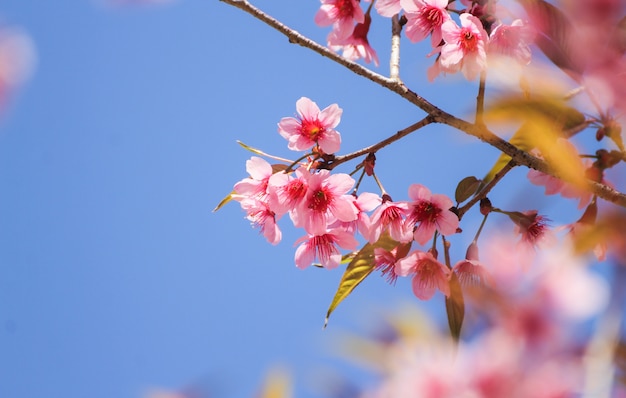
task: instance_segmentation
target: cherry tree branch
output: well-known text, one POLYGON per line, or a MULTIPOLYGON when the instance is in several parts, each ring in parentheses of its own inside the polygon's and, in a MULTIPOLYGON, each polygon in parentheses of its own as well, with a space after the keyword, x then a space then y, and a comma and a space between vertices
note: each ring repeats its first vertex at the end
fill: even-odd
POLYGON ((517 165, 514 160, 510 160, 494 177, 488 184, 469 201, 464 205, 458 209, 458 216, 460 220, 466 212, 479 201, 486 197, 491 190, 505 175, 517 165))
POLYGON ((390 66, 390 79, 400 83, 400 38, 402 27, 398 13, 392 17, 392 34, 391 43, 390 66))
MULTIPOLYGON (((253 16, 286 36, 290 42, 308 48, 321 55, 345 67, 354 73, 363 77, 397 94, 418 107, 431 116, 434 122, 442 123, 475 137, 508 155, 514 160, 516 164, 525 166, 566 181, 567 179, 550 169, 546 163, 500 138, 484 126, 473 124, 458 118, 442 110, 408 88, 400 81, 388 78, 343 57, 294 30, 252 5, 246 0, 219 0, 225 3, 240 9, 253 16)), ((608 186, 589 180, 589 190, 599 197, 622 207, 626 207, 626 194, 619 192, 608 186)))
POLYGON ((358 157, 370 153, 374 153, 380 149, 427 125, 434 122, 434 119, 429 115, 421 120, 404 129, 399 131, 395 134, 373 145, 345 155, 335 157, 327 168, 332 169, 341 164, 358 157))

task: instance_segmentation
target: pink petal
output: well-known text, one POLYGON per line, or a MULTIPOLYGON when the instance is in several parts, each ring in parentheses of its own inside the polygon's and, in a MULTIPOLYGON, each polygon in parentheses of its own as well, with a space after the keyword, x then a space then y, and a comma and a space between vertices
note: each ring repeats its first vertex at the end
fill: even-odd
POLYGON ((340 120, 343 110, 339 108, 337 104, 332 104, 324 109, 319 115, 319 119, 326 127, 335 128, 339 124, 340 120))
POLYGON ((246 161, 246 170, 250 175, 254 179, 259 181, 267 178, 272 175, 272 168, 270 164, 262 158, 258 157, 250 157, 252 158, 246 161))
POLYGON ((296 103, 296 109, 300 116, 304 119, 317 119, 319 115, 320 110, 316 103, 312 101, 306 97, 301 97, 296 103))

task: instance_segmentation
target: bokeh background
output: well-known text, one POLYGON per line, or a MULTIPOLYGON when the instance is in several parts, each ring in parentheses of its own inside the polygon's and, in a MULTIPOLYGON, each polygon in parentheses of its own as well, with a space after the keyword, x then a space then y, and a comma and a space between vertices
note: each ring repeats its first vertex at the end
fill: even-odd
MULTIPOLYGON (((0 121, 0 397, 131 398, 173 394, 188 397, 250 397, 260 390, 271 368, 285 369, 292 379, 296 397, 324 397, 339 374, 365 386, 372 382, 369 373, 341 357, 341 337, 347 331, 376 331, 381 315, 410 303, 443 317, 443 296, 418 304, 406 279, 392 287, 376 274, 367 279, 332 315, 329 327, 323 331, 324 317, 341 276, 341 270, 295 269, 293 244, 303 233, 282 222, 284 241, 274 248, 250 225, 236 202, 213 214, 212 209, 231 191, 234 183, 246 176, 245 161, 252 155, 236 144, 237 140, 276 155, 296 159, 275 127, 283 116, 294 116, 296 99, 306 95, 323 107, 335 102, 345 110, 338 129, 343 136, 342 154, 373 144, 424 117, 422 112, 394 94, 299 46, 246 14, 216 0, 120 1, 115 2, 10 0, 0 4, 0 27, 25 35, 31 44, 28 78, 6 89, 0 121)), ((483 176, 498 154, 494 149, 443 126, 430 126, 378 154, 377 173, 395 200, 404 200, 409 183, 422 183, 435 192, 453 196, 456 183, 467 175, 483 176)), ((471 120, 477 85, 452 75, 430 84, 426 78, 429 44, 412 45, 403 37, 402 76, 407 85, 442 108, 471 120)), ((493 192, 499 207, 520 210, 538 208, 557 223, 574 221, 575 202, 554 206, 536 194, 543 191, 525 181, 525 170, 514 170, 510 182, 493 192)), ((329 30, 313 24, 319 1, 257 0, 254 4, 322 44, 329 30)), ((390 21, 375 17, 370 38, 381 59, 380 73, 387 74, 390 21)), ((452 239, 456 260, 461 259, 473 232, 452 239)), ((479 217, 469 213, 462 228, 474 232, 479 217)), ((367 180, 362 187, 377 193, 374 182, 367 180)), ((350 172, 357 163, 351 163, 339 171, 350 172)))

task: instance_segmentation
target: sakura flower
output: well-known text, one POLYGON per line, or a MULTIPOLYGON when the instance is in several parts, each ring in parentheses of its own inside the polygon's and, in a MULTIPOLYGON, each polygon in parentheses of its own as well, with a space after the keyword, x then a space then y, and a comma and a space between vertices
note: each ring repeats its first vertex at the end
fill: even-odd
POLYGON ((448 0, 400 0, 401 6, 405 11, 405 15, 407 19, 407 23, 405 28, 407 37, 413 42, 421 41, 431 34, 431 43, 433 47, 438 47, 442 39, 442 25, 447 21, 452 20, 446 9, 448 5, 448 0))
POLYGON ((404 220, 408 213, 409 208, 407 202, 393 202, 389 196, 384 195, 382 205, 375 210, 370 218, 371 224, 369 236, 365 238, 371 243, 375 243, 379 238, 382 232, 388 231, 392 239, 401 242, 408 242, 412 240, 412 228, 407 228, 404 222, 404 220))
POLYGON ((283 172, 276 173, 271 176, 268 181, 269 202, 272 208, 278 214, 284 214, 288 212, 294 217, 293 213, 301 206, 306 196, 308 188, 308 178, 310 174, 303 165, 295 171, 296 176, 295 178, 283 172))
POLYGON ((300 209, 302 221, 302 225, 295 226, 303 226, 308 233, 315 235, 323 233, 327 227, 337 220, 347 222, 357 220, 357 210, 347 192, 353 187, 354 181, 349 175, 340 173, 331 175, 328 170, 322 170, 317 173, 311 175, 308 180, 309 185, 306 197, 300 209))
POLYGON ((250 157, 252 158, 246 161, 246 171, 249 173, 250 177, 237 182, 234 187, 234 190, 237 195, 234 200, 240 200, 243 198, 250 197, 265 200, 267 193, 266 194, 269 179, 272 174, 272 166, 266 161, 259 157, 250 157))
POLYGON ((521 242, 531 247, 554 242, 554 237, 549 229, 547 224, 549 219, 539 214, 535 209, 531 211, 521 212, 508 212, 506 213, 516 226, 516 232, 521 236, 521 242))
POLYGON ((333 31, 329 34, 328 41, 328 46, 336 52, 343 50, 343 57, 349 60, 354 61, 363 58, 366 63, 373 62, 375 66, 379 66, 379 62, 376 51, 370 46, 367 36, 371 22, 371 18, 369 14, 366 14, 364 23, 360 23, 356 25, 353 32, 349 37, 342 39, 333 31))
POLYGON ((319 260, 323 267, 330 269, 335 268, 340 264, 342 256, 337 246, 347 250, 355 250, 358 245, 358 242, 353 235, 340 229, 332 229, 318 235, 309 234, 303 238, 299 239, 297 243, 302 242, 296 250, 295 257, 295 263, 298 268, 303 269, 307 267, 317 259, 319 260))
POLYGON ((317 144, 323 152, 329 154, 337 152, 340 146, 341 140, 340 134, 334 129, 339 123, 341 118, 342 110, 337 104, 332 104, 321 111, 316 103, 305 97, 301 97, 296 103, 296 108, 299 115, 299 118, 287 117, 283 118, 278 124, 278 133, 289 141, 288 145, 289 149, 299 151, 307 150, 317 144))
POLYGON ((397 14, 401 11, 401 0, 376 0, 375 7, 379 15, 386 17, 391 17, 397 14))
POLYGON ((449 209, 453 207, 453 203, 447 196, 440 194, 431 194, 429 189, 419 184, 412 184, 409 188, 409 197, 413 200, 409 205, 409 212, 405 223, 407 228, 412 228, 416 225, 413 235, 415 241, 422 245, 426 244, 433 236, 436 230, 443 235, 448 235, 456 233, 459 223, 458 217, 449 209))
POLYGON ((490 274, 478 260, 478 246, 473 242, 468 248, 466 258, 453 266, 452 270, 456 275, 462 287, 478 287, 487 285, 491 286, 494 285, 490 274))
POLYGON ((364 14, 359 4, 359 0, 321 0, 322 5, 315 16, 315 23, 320 26, 324 26, 333 25, 333 30, 339 39, 347 38, 353 32, 354 26, 354 22, 359 23, 364 23, 364 14))
POLYGON ((404 258, 397 261, 395 268, 395 273, 400 276, 414 275, 412 281, 412 286, 415 296, 422 300, 428 300, 433 297, 434 293, 438 290, 447 296, 450 295, 449 279, 450 271, 446 266, 437 261, 435 257, 429 252, 414 251, 404 258))
POLYGON ((400 244, 390 251, 383 249, 385 248, 377 247, 374 249, 375 269, 382 271, 382 275, 387 277, 388 283, 395 283, 398 276, 396 273, 395 268, 398 260, 405 258, 409 251, 411 246, 411 242, 400 244))
POLYGON ((338 221, 331 225, 331 227, 340 227, 351 233, 356 233, 357 230, 365 237, 369 236, 370 231, 371 221, 369 217, 366 213, 374 209, 379 206, 381 202, 381 198, 373 193, 365 192, 360 194, 356 197, 352 195, 345 196, 353 201, 352 202, 357 211, 357 218, 353 221, 346 222, 344 221, 338 221))
POLYGON ((453 20, 448 20, 443 23, 441 27, 442 36, 445 43, 441 50, 441 56, 440 60, 441 66, 447 70, 461 71, 467 80, 473 80, 481 72, 487 68, 485 44, 488 39, 487 34, 478 18, 468 13, 460 14, 461 27, 458 27, 453 20))
POLYGON ((253 226, 260 228, 261 232, 270 244, 275 245, 279 243, 282 237, 282 233, 276 223, 275 213, 270 208, 267 203, 254 198, 246 198, 241 201, 241 206, 247 213, 247 218, 252 222, 253 226))
POLYGON ((522 65, 526 65, 530 63, 531 57, 531 52, 528 44, 532 39, 532 34, 529 27, 525 25, 520 19, 513 21, 512 25, 507 25, 501 24, 496 26, 491 32, 489 40, 489 54, 492 55, 510 57, 522 65))

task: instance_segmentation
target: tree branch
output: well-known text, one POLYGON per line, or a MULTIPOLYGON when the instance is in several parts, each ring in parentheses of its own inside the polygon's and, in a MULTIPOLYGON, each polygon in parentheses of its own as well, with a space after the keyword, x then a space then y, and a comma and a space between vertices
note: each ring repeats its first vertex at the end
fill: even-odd
MULTIPOLYGON (((421 109, 433 118, 433 121, 448 125, 475 137, 508 155, 517 163, 563 180, 568 181, 550 169, 546 163, 524 151, 520 150, 513 145, 499 137, 485 127, 470 123, 445 112, 405 86, 402 82, 385 77, 362 66, 346 59, 287 26, 255 7, 245 0, 219 0, 244 11, 285 35, 291 43, 297 44, 310 49, 319 54, 330 59, 357 74, 395 93, 421 109)), ((589 180, 589 188, 595 195, 620 206, 626 207, 626 195, 605 185, 589 180)))

